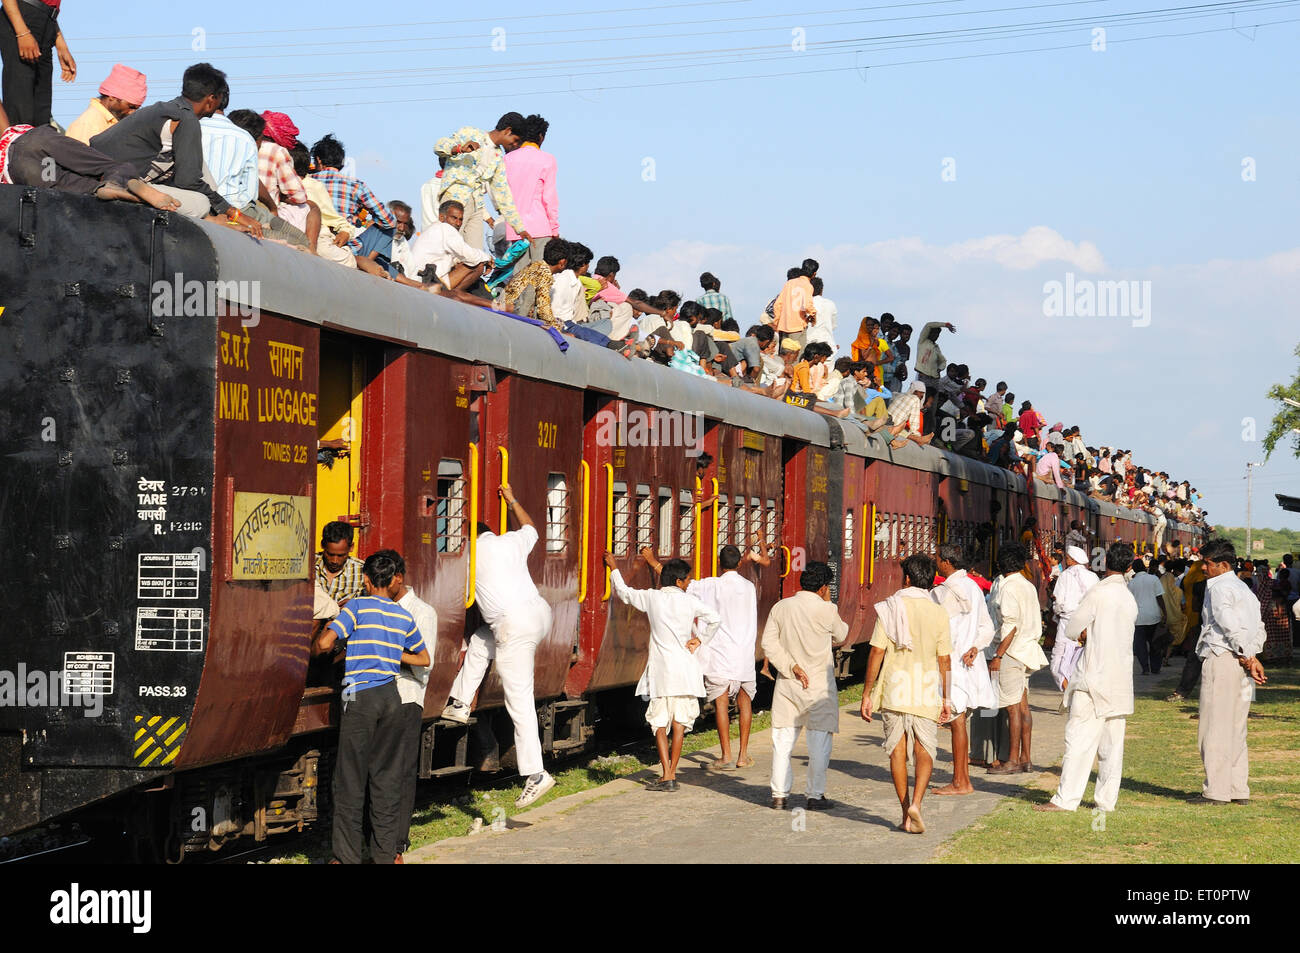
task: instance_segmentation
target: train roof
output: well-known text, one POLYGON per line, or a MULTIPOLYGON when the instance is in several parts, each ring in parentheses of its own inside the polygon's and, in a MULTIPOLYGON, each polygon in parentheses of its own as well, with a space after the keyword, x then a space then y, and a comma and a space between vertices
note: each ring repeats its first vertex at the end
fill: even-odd
MULTIPOLYGON (((471 361, 507 368, 522 375, 583 389, 595 389, 652 406, 685 412, 701 411, 706 417, 767 434, 784 436, 827 448, 842 431, 844 450, 854 455, 955 477, 1022 494, 1026 489, 1023 476, 940 448, 909 445, 895 451, 881 434, 868 434, 860 421, 849 418, 836 419, 736 388, 725 387, 642 360, 628 360, 616 351, 570 338, 567 352, 562 353, 541 327, 352 271, 274 243, 263 243, 221 225, 180 219, 181 227, 199 228, 214 251, 219 278, 239 302, 305 321, 471 361), (257 281, 257 300, 242 300, 250 288, 238 283, 257 281)), ((1040 485, 1037 494, 1095 512, 1139 522, 1154 523, 1154 516, 1091 498, 1072 489, 1040 485)))

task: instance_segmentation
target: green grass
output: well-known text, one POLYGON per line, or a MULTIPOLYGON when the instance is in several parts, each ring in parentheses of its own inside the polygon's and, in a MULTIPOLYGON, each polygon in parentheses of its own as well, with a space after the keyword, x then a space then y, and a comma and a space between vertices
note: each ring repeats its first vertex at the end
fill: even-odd
MULTIPOLYGON (((423 789, 417 794, 416 807, 411 829, 412 848, 468 834, 477 822, 484 828, 518 813, 513 801, 522 791, 522 779, 493 783, 490 778, 479 778, 474 787, 455 795, 448 796, 445 785, 439 789, 441 797, 423 789)), ((556 786, 527 811, 567 795, 578 793, 652 768, 657 770, 659 762, 652 738, 647 729, 645 740, 616 753, 608 753, 554 773, 556 786)), ((292 846, 267 858, 265 862, 294 864, 325 863, 331 858, 328 826, 323 819, 316 830, 295 841, 292 846)), ((714 729, 688 733, 683 745, 683 756, 717 746, 720 734, 714 729)), ((839 691, 840 705, 861 701, 862 684, 858 682, 839 691)), ((770 727, 770 711, 754 713, 752 732, 760 732, 770 727)), ((733 716, 730 733, 733 740, 739 737, 739 725, 733 716)))
POLYGON ((1055 790, 1058 774, 1048 774, 1020 796, 1008 798, 984 818, 954 836, 940 849, 940 863, 1296 863, 1300 856, 1300 672, 1274 667, 1252 706, 1248 734, 1251 800, 1248 805, 1200 806, 1186 803, 1186 799, 1200 793, 1203 776, 1197 745, 1197 704, 1193 702, 1169 703, 1163 701, 1174 683, 1166 678, 1140 695, 1126 729, 1123 776, 1117 811, 1094 816, 1091 782, 1079 810, 1072 814, 1035 813, 1032 806, 1046 802, 1055 790))

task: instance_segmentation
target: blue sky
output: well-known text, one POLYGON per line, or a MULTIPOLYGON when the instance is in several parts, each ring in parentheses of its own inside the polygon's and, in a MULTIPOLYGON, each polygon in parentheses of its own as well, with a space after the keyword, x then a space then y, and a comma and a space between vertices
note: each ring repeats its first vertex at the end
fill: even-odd
MULTIPOLYGON (((1089 443, 1131 447, 1138 461, 1189 479, 1202 490, 1214 522, 1244 523, 1245 462, 1262 459, 1262 446, 1248 439, 1252 417, 1261 436, 1272 416, 1265 389, 1296 372, 1299 337, 1300 242, 1295 229, 1300 193, 1300 122, 1293 96, 1300 83, 1300 24, 1299 20, 1298 0, 1267 0, 1178 14, 1138 14, 1173 6, 1151 2, 999 0, 790 5, 753 0, 658 5, 563 0, 549 8, 507 0, 479 19, 463 4, 441 22, 435 5, 394 0, 371 27, 322 28, 356 19, 357 4, 320 0, 296 23, 305 6, 230 0, 215 13, 210 4, 66 1, 61 23, 81 71, 76 84, 56 89, 55 118, 74 119, 115 61, 146 71, 152 100, 175 95, 184 66, 204 58, 229 72, 233 106, 289 112, 309 142, 330 130, 340 137, 380 196, 417 202, 419 185, 433 173, 433 140, 467 123, 488 126, 504 111, 542 112, 552 124, 546 147, 559 158, 561 233, 623 261, 623 285, 697 293, 697 275, 707 268, 720 276, 744 327, 778 290, 786 267, 813 253, 840 314, 839 341, 847 345, 861 316, 889 311, 912 324, 950 319, 959 333, 942 341, 946 355, 992 381, 1003 377, 1054 421, 1080 424, 1089 443), (1043 314, 1044 282, 1078 279, 1150 282, 1151 322, 1141 328, 1127 318, 1049 318, 1043 314), (135 22, 149 35, 115 39, 120 24, 135 22), (994 27, 1002 33, 922 35, 994 27), (1009 35, 1038 20, 1040 35, 1009 35), (1105 50, 1093 50, 1098 26, 1105 30, 1105 50)), ((1283 449, 1256 476, 1255 525, 1300 527, 1300 516, 1278 510, 1273 492, 1300 492, 1300 462, 1283 449)))

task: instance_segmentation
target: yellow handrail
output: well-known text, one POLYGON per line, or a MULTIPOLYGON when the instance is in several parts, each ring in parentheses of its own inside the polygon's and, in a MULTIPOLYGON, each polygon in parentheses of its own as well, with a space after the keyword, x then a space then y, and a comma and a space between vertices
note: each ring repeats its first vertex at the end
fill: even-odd
MULTIPOLYGON (((613 541, 614 527, 614 469, 612 464, 604 463, 607 481, 606 536, 606 552, 612 552, 614 547, 613 541)), ((606 564, 604 570, 604 589, 602 601, 608 601, 611 596, 611 571, 606 564)))
POLYGON ((875 544, 875 532, 877 524, 877 508, 874 502, 871 505, 870 534, 870 552, 869 561, 868 584, 874 584, 875 544))
MULTIPOLYGON (((508 486, 509 456, 509 451, 503 446, 499 446, 498 450, 501 463, 500 483, 508 486)), ((505 534, 508 530, 508 505, 503 497, 500 506, 500 515, 499 534, 505 534)))
POLYGON ((873 534, 872 529, 868 524, 868 515, 867 504, 863 504, 860 524, 863 530, 863 538, 860 545, 859 560, 859 586, 864 585, 866 580, 867 546, 873 544, 873 534))
POLYGON ((700 528, 701 518, 701 510, 699 495, 702 490, 702 485, 698 475, 695 479, 695 493, 693 503, 694 521, 693 519, 694 542, 693 549, 694 575, 697 580, 701 578, 700 528))
POLYGON ((791 571, 792 565, 791 550, 786 546, 782 544, 780 548, 784 554, 784 568, 781 574, 781 578, 787 577, 791 571))
POLYGON ((580 574, 578 594, 577 598, 579 603, 585 602, 589 564, 589 552, 590 478, 590 467, 585 459, 581 463, 582 485, 582 521, 580 563, 580 574))
POLYGON ((469 564, 467 576, 467 592, 465 600, 465 609, 469 608, 474 604, 475 598, 476 568, 476 553, 479 493, 478 478, 478 445, 472 442, 469 445, 470 507, 469 524, 470 528, 469 543, 469 564))
POLYGON ((716 577, 718 573, 718 562, 719 540, 718 536, 719 526, 719 504, 718 500, 719 486, 718 480, 716 477, 711 480, 714 498, 713 509, 713 519, 712 524, 713 528, 712 567, 712 575, 716 577))

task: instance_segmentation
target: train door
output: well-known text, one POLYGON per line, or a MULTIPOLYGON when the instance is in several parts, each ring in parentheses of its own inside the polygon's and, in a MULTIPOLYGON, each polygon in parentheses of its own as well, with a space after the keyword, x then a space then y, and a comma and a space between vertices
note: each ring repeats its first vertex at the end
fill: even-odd
MULTIPOLYGON (((784 511, 781 517, 783 562, 781 595, 786 598, 799 591, 799 574, 809 561, 826 561, 837 574, 842 541, 838 537, 831 539, 829 510, 831 493, 831 450, 790 441, 784 445, 784 511)), ((833 598, 838 586, 838 575, 832 581, 833 598)))
POLYGON ((849 624, 849 645, 869 637, 870 633, 863 634, 868 600, 867 580, 868 554, 871 546, 870 507, 866 499, 864 458, 845 453, 841 458, 842 500, 838 514, 839 522, 832 521, 832 533, 839 526, 841 537, 839 584, 839 603, 841 614, 849 624))

